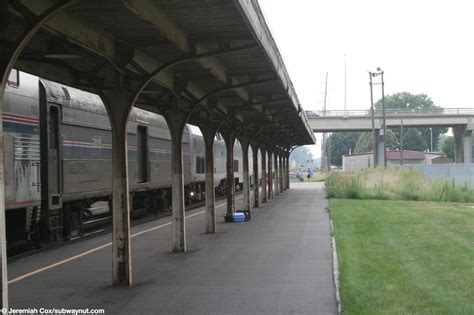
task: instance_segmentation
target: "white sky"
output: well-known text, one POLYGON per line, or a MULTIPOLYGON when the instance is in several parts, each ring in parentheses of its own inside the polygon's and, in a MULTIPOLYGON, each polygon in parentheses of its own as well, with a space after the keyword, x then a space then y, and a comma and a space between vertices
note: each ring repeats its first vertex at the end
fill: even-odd
MULTIPOLYGON (((368 72, 380 67, 385 71, 385 95, 406 91, 414 94, 425 93, 439 106, 473 108, 474 103, 471 99, 474 85, 474 21, 471 1, 465 0, 396 0, 258 0, 294 85, 301 104, 307 110, 319 110, 323 108, 325 74, 329 75, 327 109, 344 109, 344 55, 346 55, 347 109, 369 109, 370 97, 368 72)), ((380 98, 380 86, 374 86, 374 102, 380 98)), ((313 149, 316 156, 321 155, 313 149)))

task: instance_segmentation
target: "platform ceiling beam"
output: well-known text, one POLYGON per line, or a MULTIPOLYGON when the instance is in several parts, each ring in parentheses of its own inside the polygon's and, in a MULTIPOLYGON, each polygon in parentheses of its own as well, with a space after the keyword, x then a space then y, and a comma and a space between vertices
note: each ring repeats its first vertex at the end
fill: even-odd
MULTIPOLYGON (((301 108, 280 56, 266 26, 257 3, 253 0, 241 0, 225 6, 221 13, 226 14, 232 12, 234 26, 242 24, 239 28, 240 36, 216 36, 215 40, 199 41, 203 36, 189 25, 178 23, 173 19, 186 18, 186 11, 171 3, 165 3, 149 0, 123 0, 114 4, 115 8, 123 7, 118 13, 125 15, 133 25, 141 25, 136 21, 140 19, 160 32, 161 36, 156 47, 162 44, 169 48, 171 43, 184 56, 212 54, 209 56, 195 61, 203 71, 185 72, 184 76, 195 77, 203 76, 206 72, 217 82, 226 85, 238 85, 243 76, 248 80, 254 78, 263 78, 270 74, 276 75, 280 82, 274 85, 269 85, 260 91, 243 86, 236 88, 233 95, 248 104, 254 103, 270 89, 273 95, 285 95, 288 101, 282 108, 294 107, 295 113, 287 112, 294 117, 298 117, 304 125, 297 128, 306 131, 299 134, 299 139, 286 135, 275 124, 273 133, 301 142, 310 142, 314 138, 307 124, 306 116, 300 114, 301 108), (216 48, 221 50, 234 49, 239 45, 255 46, 256 51, 244 57, 261 59, 262 67, 239 70, 235 67, 227 68, 235 61, 238 65, 239 58, 222 58, 212 55, 216 48), (124 13, 128 10, 129 14, 124 13)), ((95 19, 95 15, 81 8, 100 8, 101 3, 84 1, 77 5, 77 9, 62 13, 47 23, 46 28, 52 35, 76 44, 87 51, 105 59, 117 70, 127 72, 135 76, 148 74, 168 61, 158 60, 124 40, 119 32, 106 32, 110 25, 106 22, 105 27, 101 27, 102 20, 95 19), (131 60, 127 63, 121 64, 123 48, 131 52, 131 60)), ((173 90, 177 87, 175 80, 181 74, 169 69, 154 77, 154 82, 173 90)), ((187 78, 185 95, 192 95, 192 99, 197 99, 206 94, 207 86, 200 81, 193 82, 187 78)), ((36 14, 53 3, 51 0, 21 0, 25 7, 36 14)), ((255 112, 248 112, 246 116, 268 114, 269 107, 255 107, 255 112)), ((222 113, 227 113, 229 109, 228 103, 218 102, 217 107, 222 113)), ((57 78, 59 70, 49 79, 71 83, 70 77, 57 78)), ((207 27, 206 31, 223 32, 217 27, 207 27)), ((208 111, 206 101, 204 101, 202 110, 208 111)), ((235 117, 245 120, 245 116, 240 114, 235 117)), ((117 13, 112 9, 108 8, 110 14, 117 13)), ((89 87, 72 82, 79 87, 89 87)), ((139 108, 143 106, 143 102, 139 102, 139 108)), ((94 71, 89 68, 81 71, 94 71)), ((147 39, 152 45, 153 39, 147 39)), ((150 110, 154 107, 146 106, 150 110)), ((89 53, 88 58, 93 58, 89 53)))
MULTIPOLYGON (((205 53, 211 50, 204 45, 205 44, 195 43, 195 47, 191 47, 192 43, 190 39, 184 30, 180 29, 178 25, 172 20, 153 2, 149 0, 122 0, 123 3, 132 11, 145 21, 157 27, 165 37, 169 40, 180 50, 184 53, 188 53, 192 48, 198 53, 205 53)), ((197 61, 201 66, 208 70, 215 78, 224 83, 228 84, 230 74, 227 68, 215 57, 204 58, 197 61)), ((244 87, 235 89, 235 91, 243 100, 248 102, 248 92, 244 87)), ((234 79, 234 84, 239 84, 238 80, 234 79)))
MULTIPOLYGON (((119 49, 116 44, 117 40, 114 36, 85 23, 72 14, 66 13, 59 14, 46 24, 47 28, 54 34, 58 34, 70 41, 104 58, 113 64, 120 59, 119 53, 119 49)), ((213 51, 202 45, 196 43, 196 59, 219 80, 224 83, 236 86, 234 90, 244 101, 251 102, 248 97, 252 94, 245 89, 246 83, 233 78, 227 70, 216 58, 212 56, 213 51), (205 58, 198 57, 200 56, 210 55, 205 58), (232 82, 228 82, 230 77, 232 82)), ((169 19, 162 13, 157 13, 160 19, 165 19, 160 22, 155 21, 159 27, 163 28, 166 35, 184 52, 189 52, 189 46, 183 44, 185 34, 174 26, 174 22, 169 19)), ((151 73, 155 69, 163 68, 163 65, 144 53, 137 49, 134 49, 133 55, 133 64, 140 67, 146 72, 151 73)), ((174 89, 175 85, 175 74, 173 70, 169 69, 165 69, 154 75, 153 74, 154 81, 167 88, 174 89)), ((25 4, 35 13, 39 12, 52 3, 48 0, 25 0, 25 4)), ((187 89, 194 97, 198 99, 207 94, 193 82, 188 80, 187 85, 187 89)), ((229 51, 235 50, 236 51, 254 48, 252 44, 247 46, 228 48, 229 51)), ((156 6, 148 1, 142 1, 143 6, 147 3, 155 8, 152 12, 158 12, 156 6)), ((133 3, 134 12, 138 10, 141 6, 137 3, 133 3)), ((226 110, 226 106, 221 103, 217 103, 218 108, 226 110)), ((224 54, 226 49, 222 49, 216 54, 224 54)), ((70 84, 71 78, 63 78, 68 83, 70 84)), ((206 101, 204 100, 201 105, 206 106, 206 101)))

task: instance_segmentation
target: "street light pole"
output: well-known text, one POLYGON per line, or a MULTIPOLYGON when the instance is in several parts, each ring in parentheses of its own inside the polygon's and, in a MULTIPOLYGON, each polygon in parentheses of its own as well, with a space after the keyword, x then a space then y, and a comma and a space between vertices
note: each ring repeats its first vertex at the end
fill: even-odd
POLYGON ((383 122, 383 142, 384 162, 384 167, 388 166, 387 165, 386 150, 386 139, 387 141, 386 134, 386 126, 385 107, 384 88, 384 72, 383 70, 382 72, 380 68, 377 68, 377 71, 380 71, 381 79, 382 93, 382 102, 383 122))
POLYGON ((378 143, 376 138, 375 125, 374 109, 373 98, 373 84, 372 80, 373 74, 372 72, 369 72, 369 79, 370 91, 371 111, 371 122, 372 126, 373 146, 373 167, 375 168, 378 164, 378 143))
MULTIPOLYGON (((383 142, 384 166, 386 167, 387 163, 386 154, 386 125, 385 110, 384 87, 384 79, 383 77, 384 73, 379 66, 376 72, 369 72, 370 82, 371 103, 372 123, 372 128, 374 143, 373 142, 374 152, 374 160, 378 158, 378 139, 376 139, 376 136, 374 122, 374 114, 373 97, 373 93, 372 84, 381 84, 382 88, 382 112, 383 134, 382 136, 383 142), (381 83, 373 83, 371 78, 381 75, 381 83)), ((374 161, 374 163, 374 165, 379 164, 374 161)))

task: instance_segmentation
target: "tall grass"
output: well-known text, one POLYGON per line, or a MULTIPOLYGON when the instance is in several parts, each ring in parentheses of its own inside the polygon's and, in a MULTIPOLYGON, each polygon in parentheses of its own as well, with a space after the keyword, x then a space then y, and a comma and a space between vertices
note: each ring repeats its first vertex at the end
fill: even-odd
POLYGON ((456 185, 453 180, 427 180, 420 172, 413 170, 404 170, 394 167, 383 168, 382 167, 375 169, 367 169, 352 173, 332 171, 326 177, 325 181, 328 198, 367 199, 413 200, 420 200, 440 202, 474 202, 474 190, 465 185, 456 185))

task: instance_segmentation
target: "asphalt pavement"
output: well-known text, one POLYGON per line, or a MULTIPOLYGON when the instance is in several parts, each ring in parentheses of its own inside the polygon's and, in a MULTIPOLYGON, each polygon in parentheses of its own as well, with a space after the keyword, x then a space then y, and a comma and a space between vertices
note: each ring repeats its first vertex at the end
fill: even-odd
POLYGON ((218 208, 217 234, 204 234, 205 221, 202 208, 186 212, 187 253, 171 253, 171 226, 169 217, 137 226, 132 229, 132 234, 144 232, 132 238, 133 285, 129 287, 111 287, 111 247, 106 245, 112 239, 108 234, 49 250, 8 265, 10 284, 9 288, 10 308, 55 308, 104 309, 106 314, 337 314, 336 294, 333 279, 331 238, 329 216, 326 211, 327 203, 321 183, 292 183, 291 188, 253 211, 251 221, 242 223, 223 223, 224 205, 218 208))

